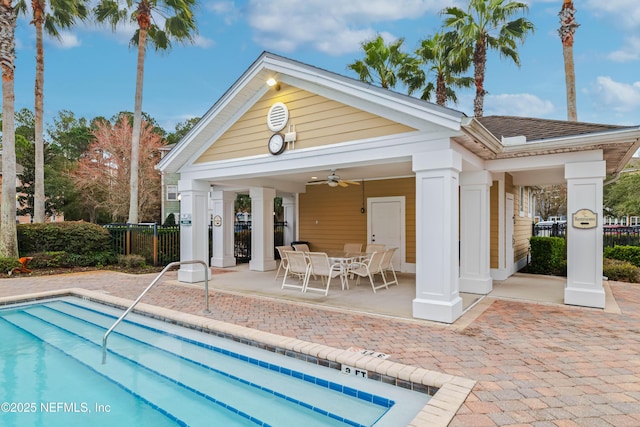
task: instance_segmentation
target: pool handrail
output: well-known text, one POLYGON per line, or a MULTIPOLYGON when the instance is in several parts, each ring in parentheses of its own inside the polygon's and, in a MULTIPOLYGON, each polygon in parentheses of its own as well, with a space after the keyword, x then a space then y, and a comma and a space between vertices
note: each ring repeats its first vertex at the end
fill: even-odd
POLYGON ((159 280, 164 274, 167 271, 171 268, 177 265, 190 264, 194 264, 198 263, 204 266, 205 270, 204 279, 205 301, 205 313, 209 313, 208 282, 209 271, 208 270, 208 266, 203 260, 192 260, 188 261, 178 261, 169 263, 156 277, 150 284, 129 307, 113 324, 105 333, 102 340, 102 364, 106 364, 107 344, 107 340, 109 335, 115 328, 133 309, 143 297, 159 280))

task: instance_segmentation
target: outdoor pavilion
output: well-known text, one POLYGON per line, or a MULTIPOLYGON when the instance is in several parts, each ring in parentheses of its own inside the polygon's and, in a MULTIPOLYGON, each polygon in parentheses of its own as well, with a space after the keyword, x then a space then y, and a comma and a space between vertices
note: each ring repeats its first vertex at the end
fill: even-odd
MULTIPOLYGON (((416 318, 452 323, 463 313, 460 292, 483 294, 491 292, 493 280, 505 280, 522 264, 531 228, 523 199, 515 194, 519 189, 534 185, 564 183, 568 193, 568 272, 564 300, 566 304, 603 308, 605 303, 602 275, 602 198, 604 177, 619 173, 640 145, 640 128, 512 117, 468 117, 460 112, 377 87, 267 52, 253 63, 177 145, 163 158, 158 167, 162 173, 178 173, 181 199, 181 260, 208 259, 208 225, 213 223, 213 267, 234 266, 234 202, 237 192, 250 193, 252 204, 252 247, 250 269, 258 271, 275 270, 273 235, 273 198, 281 195, 286 223, 285 243, 316 235, 318 249, 327 250, 348 239, 353 228, 364 242, 375 240, 398 246, 397 269, 415 273, 416 289, 411 311, 416 318), (327 186, 307 185, 313 176, 326 177, 334 168, 343 179, 360 182, 376 194, 361 189, 362 216, 354 219, 340 207, 352 203, 355 197, 326 196, 327 186), (285 148, 275 155, 267 148, 273 134, 282 134, 285 148), (313 215, 329 206, 331 212, 318 221, 313 215), (326 221, 333 226, 321 228, 326 221)), ((182 266, 177 277, 181 282, 202 282, 205 272, 194 264, 182 266)))

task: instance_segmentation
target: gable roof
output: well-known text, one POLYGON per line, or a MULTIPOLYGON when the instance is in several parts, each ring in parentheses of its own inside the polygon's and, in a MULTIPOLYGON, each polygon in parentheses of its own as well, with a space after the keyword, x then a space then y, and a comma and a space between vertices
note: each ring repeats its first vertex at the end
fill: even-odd
POLYGON ((225 93, 216 102, 194 126, 159 163, 157 168, 164 172, 176 172, 210 145, 248 108, 270 89, 265 82, 271 77, 282 83, 317 93, 410 126, 419 127, 427 123, 456 131, 460 131, 460 122, 465 113, 386 89, 268 52, 263 52, 260 56, 225 93))

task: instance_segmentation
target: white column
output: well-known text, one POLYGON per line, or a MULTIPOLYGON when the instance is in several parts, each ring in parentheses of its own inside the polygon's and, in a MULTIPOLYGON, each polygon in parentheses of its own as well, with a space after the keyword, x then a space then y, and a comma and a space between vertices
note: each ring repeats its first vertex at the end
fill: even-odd
POLYGON ((601 161, 565 164, 565 177, 567 181, 567 213, 568 217, 567 226, 567 285, 565 289, 564 300, 565 304, 601 308, 605 307, 605 295, 603 284, 603 179, 606 175, 606 161, 601 161), (583 208, 596 213, 597 227, 586 229, 573 227, 572 215, 583 208))
POLYGON ((296 226, 296 209, 295 196, 291 195, 282 196, 282 202, 284 217, 284 221, 286 222, 286 226, 284 227, 283 242, 284 245, 290 245, 291 242, 297 239, 295 234, 296 226))
POLYGON ((212 192, 213 223, 212 230, 212 252, 211 265, 217 267, 228 267, 236 265, 236 260, 234 252, 234 204, 236 196, 236 192, 228 192, 216 190, 212 192))
POLYGON ((251 188, 250 192, 252 212, 251 249, 251 259, 249 264, 250 270, 263 271, 274 270, 277 266, 274 256, 274 247, 273 206, 275 195, 275 189, 267 188, 251 188))
MULTIPOLYGON (((208 194, 210 187, 209 183, 205 181, 189 180, 178 180, 178 190, 180 194, 180 261, 200 260, 208 264, 208 227, 209 223, 208 204, 208 194)), ((200 263, 181 265, 178 275, 178 281, 191 283, 205 281, 205 270, 200 263)), ((210 271, 207 267, 206 274, 210 271)))
POLYGON ((492 289, 492 280, 490 272, 490 188, 492 184, 491 174, 487 171, 460 173, 460 291, 481 294, 488 294, 492 289))
POLYGON ((413 156, 413 169, 416 174, 416 297, 413 301, 413 317, 449 323, 454 322, 462 313, 462 300, 459 295, 459 258, 458 241, 459 207, 458 193, 459 189, 458 175, 462 168, 462 160, 460 154, 450 149, 433 152, 421 153, 413 156))

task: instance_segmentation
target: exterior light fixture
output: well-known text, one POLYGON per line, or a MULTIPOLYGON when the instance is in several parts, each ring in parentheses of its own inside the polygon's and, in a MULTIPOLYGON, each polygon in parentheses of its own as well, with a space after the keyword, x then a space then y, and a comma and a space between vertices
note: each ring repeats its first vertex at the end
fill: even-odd
POLYGON ((280 85, 276 80, 275 78, 269 78, 266 82, 266 84, 270 87, 274 87, 276 91, 279 91, 280 89, 280 85))

